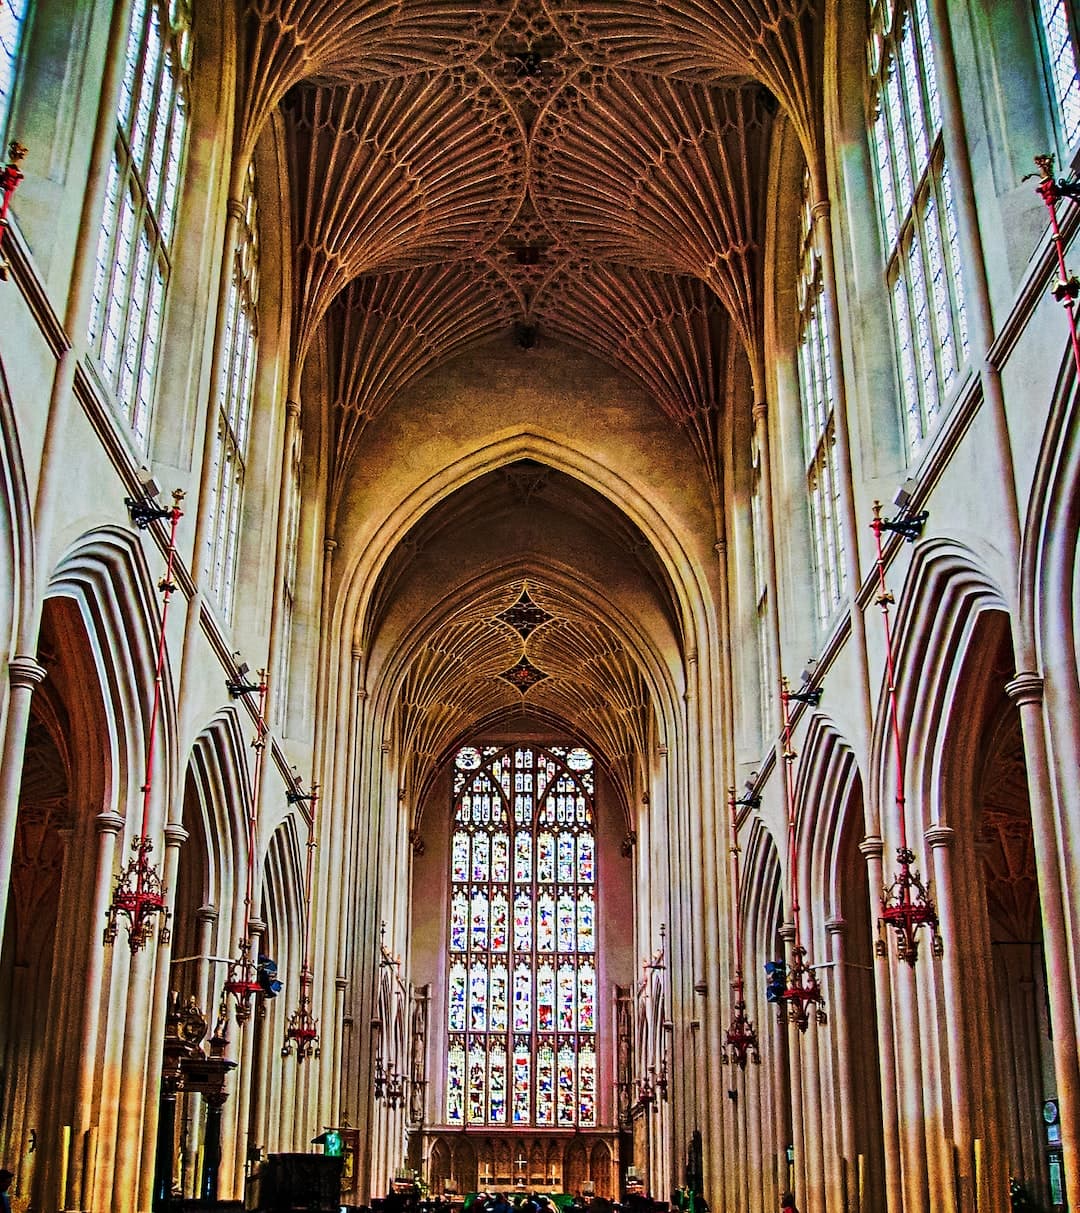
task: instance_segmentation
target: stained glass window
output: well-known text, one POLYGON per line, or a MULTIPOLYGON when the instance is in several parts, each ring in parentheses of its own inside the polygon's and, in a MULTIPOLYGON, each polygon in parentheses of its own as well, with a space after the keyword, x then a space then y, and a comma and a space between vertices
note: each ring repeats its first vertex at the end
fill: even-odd
POLYGON ((1080 136, 1080 78, 1076 52, 1075 31, 1070 28, 1069 5, 1066 0, 1039 0, 1039 14, 1051 87, 1057 106, 1063 139, 1067 149, 1072 149, 1080 136))
POLYGON ((453 830, 450 849, 451 883, 449 914, 447 1120, 450 1125, 596 1126, 596 849, 594 829, 594 765, 591 753, 577 746, 464 747, 455 757, 453 830))
POLYGON ((301 498, 302 468, 302 435, 298 425, 293 436, 292 448, 289 454, 289 469, 288 514, 285 532, 285 554, 282 587, 282 611, 277 670, 275 681, 275 719, 280 723, 284 723, 288 697, 297 586, 297 568, 301 498))
POLYGON ((772 684, 769 659, 768 598, 763 504, 762 499, 763 492, 761 455, 758 445, 754 440, 751 451, 751 514, 756 615, 756 648, 759 695, 758 713, 763 737, 768 737, 771 726, 773 697, 771 693, 772 684))
POLYGON ((107 178, 105 205, 97 251, 89 337, 103 375, 140 448, 146 449, 170 269, 172 245, 187 134, 189 104, 190 18, 183 1, 137 0, 132 4, 113 155, 107 178))
POLYGON ((814 234, 809 172, 804 170, 800 231, 800 263, 797 285, 800 393, 803 413, 803 431, 819 622, 824 626, 846 593, 843 561, 844 539, 840 516, 839 485, 835 442, 833 374, 826 315, 822 298, 823 287, 821 265, 814 234))
POLYGON ((0 0, 0 135, 7 133, 7 127, 23 29, 29 0, 0 0))
POLYGON ((935 59, 930 37, 928 0, 870 0, 871 32, 868 50, 872 147, 876 166, 876 186, 899 367, 907 442, 912 452, 919 451, 934 426, 969 352, 959 257, 957 223, 948 166, 944 153, 935 59))
POLYGON ((234 250, 222 348, 222 372, 218 400, 218 420, 213 440, 213 460, 210 482, 210 516, 214 521, 208 536, 207 567, 209 571, 209 587, 227 621, 231 616, 235 582, 244 484, 253 397, 258 334, 259 232, 254 166, 250 166, 246 177, 238 239, 234 250))

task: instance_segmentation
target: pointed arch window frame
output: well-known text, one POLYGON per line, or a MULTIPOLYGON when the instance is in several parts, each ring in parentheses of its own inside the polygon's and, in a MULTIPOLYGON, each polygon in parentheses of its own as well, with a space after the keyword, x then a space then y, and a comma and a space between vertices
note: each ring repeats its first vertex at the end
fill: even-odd
POLYGON ((583 746, 518 743, 461 748, 455 755, 450 857, 450 900, 448 925, 446 1119, 450 1127, 591 1128, 598 1124, 598 975, 595 759, 583 746))

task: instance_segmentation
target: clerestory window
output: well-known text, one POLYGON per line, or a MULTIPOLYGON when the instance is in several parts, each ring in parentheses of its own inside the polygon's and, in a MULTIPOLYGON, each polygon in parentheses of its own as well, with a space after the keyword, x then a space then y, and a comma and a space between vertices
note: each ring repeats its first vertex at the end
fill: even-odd
POLYGON ((246 175, 237 243, 233 251, 229 292, 222 345, 222 369, 218 399, 218 422, 213 438, 213 458, 210 483, 210 515, 214 522, 208 538, 208 562, 209 586, 226 621, 231 618, 235 585, 241 514, 251 418, 258 339, 259 255, 259 235, 254 166, 246 175))
POLYGON ((285 723, 288 699, 297 586, 297 571, 302 480, 302 435, 298 425, 289 454, 288 472, 289 482, 283 575, 278 666, 275 682, 275 718, 281 726, 285 723))
POLYGON ((24 27, 28 9, 28 0, 0 0, 0 135, 7 135, 11 106, 24 27))
POLYGON ((825 626, 847 591, 843 564, 844 540, 841 520, 834 420, 834 383, 826 314, 822 300, 823 289, 821 263, 814 236, 809 171, 804 172, 800 227, 800 261, 797 288, 800 392, 803 416, 803 435, 814 560, 818 619, 825 626))
POLYGON ((89 337, 105 380, 142 450, 147 444, 171 263, 172 247, 188 125, 190 48, 190 13, 180 0, 168 5, 158 0, 136 0, 132 7, 117 119, 116 141, 107 180, 105 205, 97 251, 89 337))
POLYGON ((1078 67, 1076 48, 1076 31, 1071 26, 1068 0, 1038 0, 1039 20, 1047 64, 1047 73, 1057 111, 1057 118, 1066 150, 1072 150, 1080 137, 1080 73, 1078 67))
POLYGON ((876 190, 883 240, 908 447, 913 454, 921 449, 938 420, 969 352, 960 265, 956 214, 943 142, 934 50, 931 42, 927 0, 870 0, 869 67, 871 138, 876 167, 876 190))
POLYGON ((448 953, 448 1044, 446 1118, 450 1126, 496 1125, 567 1128, 597 1124, 597 1009, 596 845, 594 827, 594 762, 591 753, 581 747, 512 745, 463 748, 455 755, 448 953))

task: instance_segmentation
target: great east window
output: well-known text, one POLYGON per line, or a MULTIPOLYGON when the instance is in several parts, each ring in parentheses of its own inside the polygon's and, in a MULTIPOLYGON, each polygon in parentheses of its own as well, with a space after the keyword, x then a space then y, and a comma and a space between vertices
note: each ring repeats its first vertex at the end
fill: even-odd
POLYGON ((596 847, 594 828, 594 759, 585 748, 510 745, 461 748, 454 762, 448 955, 448 1043, 446 1117, 449 1125, 502 1125, 563 1128, 597 1124, 596 988, 597 984, 596 847))

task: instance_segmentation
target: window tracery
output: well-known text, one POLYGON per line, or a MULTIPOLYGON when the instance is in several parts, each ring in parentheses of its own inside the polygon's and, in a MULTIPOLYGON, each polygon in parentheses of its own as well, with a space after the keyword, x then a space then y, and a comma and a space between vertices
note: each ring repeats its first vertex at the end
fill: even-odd
POLYGON ((822 269, 815 239, 811 203, 809 170, 804 171, 800 220, 800 265, 797 283, 800 394, 803 412, 803 434, 809 499, 819 622, 825 625, 847 591, 843 565, 844 539, 840 513, 839 484, 835 438, 833 368, 830 354, 826 312, 822 304, 822 269))
POLYGON ((141 448, 146 449, 171 263, 171 254, 188 124, 191 34, 189 12, 182 0, 167 6, 158 0, 136 0, 132 8, 118 110, 116 142, 107 180, 105 205, 97 251, 89 336, 105 380, 141 448))
POLYGON ((6 132, 9 117, 24 26, 28 8, 28 0, 0 0, 0 136, 6 132))
POLYGON ((949 172, 943 145, 936 68, 926 0, 871 0, 868 56, 872 148, 876 169, 875 181, 883 239, 908 447, 917 453, 935 424, 968 354, 968 339, 959 256, 957 222, 949 172))
POLYGON ((592 755, 581 747, 516 745, 461 748, 455 757, 449 929, 447 1121, 450 1125, 593 1126, 597 1124, 596 923, 596 846, 594 828, 594 767, 592 755))
POLYGON ((1072 149, 1080 136, 1080 83, 1074 31, 1070 27, 1069 8, 1065 0, 1039 0, 1039 14, 1050 83, 1057 108, 1062 134, 1066 148, 1072 149))
POLYGON ((234 594, 237 555, 258 342, 259 235, 254 166, 249 167, 246 177, 237 243, 234 251, 223 341, 218 420, 215 432, 210 487, 210 510, 214 523, 208 538, 209 584, 226 620, 230 618, 234 594))
POLYGON ((751 518, 756 616, 756 645, 759 695, 758 716, 763 738, 769 735, 771 728, 771 684, 768 636, 768 583, 766 566, 761 451, 755 439, 751 445, 751 518))
POLYGON ((283 577, 281 591, 282 597, 278 665, 275 681, 275 705, 276 719, 284 724, 287 705, 296 599, 302 479, 302 434, 297 426, 289 456, 289 482, 283 577))

